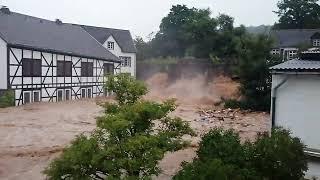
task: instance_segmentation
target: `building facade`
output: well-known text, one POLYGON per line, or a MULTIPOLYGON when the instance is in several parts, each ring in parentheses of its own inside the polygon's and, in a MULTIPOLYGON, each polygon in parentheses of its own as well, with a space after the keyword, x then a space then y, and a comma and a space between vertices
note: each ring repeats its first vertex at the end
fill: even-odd
POLYGON ((83 28, 91 35, 96 39, 107 49, 121 60, 121 64, 120 69, 121 73, 127 73, 135 77, 136 75, 136 53, 137 51, 134 45, 133 39, 129 31, 127 30, 116 29, 99 27, 87 26, 82 25, 83 28))
POLYGON ((270 54, 279 55, 282 57, 283 61, 295 59, 296 58, 299 51, 300 50, 314 50, 320 48, 320 29, 289 29, 285 30, 274 30, 270 32, 270 36, 275 42, 273 47, 270 54))
MULTIPOLYGON (((104 84, 107 74, 112 74, 121 73, 123 61, 118 56, 111 52, 81 26, 72 24, 62 23, 60 20, 52 21, 29 16, 13 12, 6 8, 0 8, 0 90, 3 91, 9 90, 13 91, 15 98, 15 105, 20 105, 34 102, 47 101, 52 102, 85 98, 90 98, 109 94, 104 89, 104 84)), ((127 70, 132 76, 134 71, 128 68, 127 70)), ((131 37, 131 46, 135 47, 131 37)), ((133 56, 135 62, 135 52, 133 56)))
POLYGON ((308 165, 310 170, 307 173, 308 179, 314 176, 320 178, 320 145, 318 124, 320 127, 320 122, 319 120, 320 114, 318 105, 320 100, 320 52, 306 52, 302 53, 302 57, 299 59, 290 60, 271 68, 272 78, 272 101, 271 114, 273 126, 280 126, 290 130, 294 136, 299 137, 306 146, 305 152, 310 158, 308 165))

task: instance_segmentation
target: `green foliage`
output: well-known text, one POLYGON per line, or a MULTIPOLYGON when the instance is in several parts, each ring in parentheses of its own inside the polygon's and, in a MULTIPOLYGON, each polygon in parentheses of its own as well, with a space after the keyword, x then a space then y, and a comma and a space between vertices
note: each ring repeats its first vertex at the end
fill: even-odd
POLYGON ((290 137, 290 132, 283 129, 279 128, 277 129, 273 129, 270 137, 266 134, 259 137, 255 144, 254 149, 254 155, 252 160, 254 166, 262 177, 266 177, 270 179, 296 180, 298 180, 304 176, 304 171, 308 171, 307 162, 307 158, 303 151, 305 147, 302 143, 299 138, 290 137))
POLYGON ((277 29, 311 29, 320 28, 320 6, 317 2, 319 1, 317 0, 280 0, 277 5, 279 10, 275 12, 278 16, 279 18, 279 22, 275 24, 274 28, 277 29))
POLYGON ((208 58, 211 56, 222 58, 230 64, 229 61, 234 61, 240 47, 242 35, 245 33, 245 28, 242 26, 234 29, 234 19, 228 15, 222 14, 215 18, 211 17, 211 13, 210 9, 205 9, 189 8, 184 5, 174 5, 171 9, 168 15, 162 19, 160 26, 160 31, 156 33, 154 37, 148 42, 144 42, 141 38, 136 41, 138 45, 138 51, 145 57, 149 59, 153 57, 177 57, 190 56, 202 58, 208 58))
POLYGON ((183 169, 176 174, 173 179, 176 180, 192 180, 196 179, 203 180, 248 180, 253 179, 251 180, 255 180, 259 179, 254 177, 256 176, 251 176, 249 171, 245 169, 240 169, 232 165, 228 164, 224 164, 221 160, 217 159, 214 159, 205 161, 196 160, 192 163, 186 164, 183 165, 183 169))
POLYGON ((116 94, 116 98, 121 105, 123 104, 127 104, 127 103, 131 104, 135 102, 140 98, 147 93, 147 89, 146 85, 142 82, 135 79, 131 76, 127 74, 119 73, 121 74, 107 76, 109 77, 106 83, 106 88, 108 91, 112 91, 116 94))
POLYGON ((239 108, 241 109, 245 109, 247 108, 242 101, 239 101, 235 99, 225 99, 227 100, 223 100, 224 104, 224 108, 228 108, 235 109, 239 108))
POLYGON ((13 106, 15 105, 15 101, 14 92, 10 90, 5 90, 3 94, 0 94, 0 108, 3 108, 13 106))
POLYGON ((199 149, 197 152, 198 157, 191 163, 184 163, 183 168, 173 179, 198 179, 209 180, 232 179, 239 179, 244 180, 251 179, 255 180, 294 179, 300 179, 304 177, 304 173, 307 169, 307 164, 306 157, 303 152, 304 146, 298 138, 291 137, 289 131, 279 128, 272 130, 271 137, 266 134, 259 136, 255 143, 246 142, 243 144, 240 143, 240 139, 238 134, 231 130, 226 131, 219 129, 212 130, 202 138, 199 149))
POLYGON ((271 85, 271 75, 268 68, 281 62, 280 57, 270 55, 270 51, 272 43, 272 41, 267 37, 263 35, 258 36, 249 36, 244 39, 243 48, 240 57, 239 63, 236 68, 236 73, 239 77, 240 81, 240 92, 243 97, 241 101, 242 107, 254 110, 263 111, 268 111, 270 107, 271 85))
MULTIPOLYGON (((174 100, 170 100, 160 103, 140 100, 138 95, 129 101, 125 98, 133 96, 128 94, 137 92, 129 89, 138 83, 140 87, 145 86, 130 78, 130 83, 121 75, 108 84, 107 88, 123 94, 124 100, 122 103, 105 103, 103 106, 105 110, 105 114, 97 118, 97 128, 91 135, 87 136, 81 135, 68 147, 64 151, 60 157, 53 161, 45 171, 49 179, 133 179, 150 179, 152 175, 158 175, 160 170, 157 165, 167 151, 176 151, 188 145, 188 142, 182 140, 182 136, 186 134, 194 135, 194 133, 188 124, 179 118, 173 118, 166 116, 171 112, 175 110, 176 106, 174 100), (130 84, 128 91, 119 90, 112 88, 121 84, 130 84)), ((137 93, 141 95, 144 93, 137 93)))

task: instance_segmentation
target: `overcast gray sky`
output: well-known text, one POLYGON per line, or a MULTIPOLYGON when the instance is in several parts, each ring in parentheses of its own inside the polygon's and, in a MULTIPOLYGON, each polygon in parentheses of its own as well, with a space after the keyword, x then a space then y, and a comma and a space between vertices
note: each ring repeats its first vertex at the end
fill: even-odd
POLYGON ((236 25, 243 24, 248 26, 253 25, 272 24, 277 20, 277 16, 271 11, 276 10, 276 4, 278 0, 0 0, 0 5, 6 5, 13 11, 52 20, 58 18, 65 22, 83 24, 97 26, 117 28, 128 29, 132 32, 133 36, 141 36, 145 38, 149 33, 157 31, 162 18, 167 15, 172 5, 181 4, 185 4, 189 7, 206 8, 210 8, 214 17, 220 13, 225 13, 235 18, 236 25))

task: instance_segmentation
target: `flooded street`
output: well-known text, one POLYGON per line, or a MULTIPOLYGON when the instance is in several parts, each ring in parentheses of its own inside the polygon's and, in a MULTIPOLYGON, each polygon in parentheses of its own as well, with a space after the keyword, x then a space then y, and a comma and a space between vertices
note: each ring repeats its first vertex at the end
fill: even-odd
MULTIPOLYGON (((41 172, 54 157, 58 156, 59 152, 79 133, 92 131, 95 127, 95 117, 102 113, 102 109, 92 100, 77 101, 58 103, 43 103, 3 109, 0 110, 0 179, 8 179, 12 180, 25 179, 45 179, 41 172)), ((236 119, 228 119, 221 121, 212 117, 205 117, 200 113, 206 109, 211 109, 207 106, 202 107, 189 105, 181 105, 170 115, 180 117, 190 123, 193 129, 197 132, 198 136, 193 138, 185 137, 192 142, 192 148, 187 149, 172 153, 168 153, 158 165, 163 169, 163 173, 155 179, 168 179, 178 171, 182 161, 191 161, 195 155, 197 144, 200 140, 200 136, 214 127, 232 128, 240 132, 242 139, 250 139, 254 138, 257 132, 262 132, 268 130, 268 115, 264 113, 236 113, 236 119)))

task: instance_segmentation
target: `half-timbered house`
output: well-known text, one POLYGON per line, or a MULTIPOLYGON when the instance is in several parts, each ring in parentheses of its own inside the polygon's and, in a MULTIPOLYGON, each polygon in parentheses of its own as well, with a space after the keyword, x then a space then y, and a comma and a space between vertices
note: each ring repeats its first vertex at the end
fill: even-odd
POLYGON ((109 73, 120 73, 121 59, 112 53, 82 27, 77 25, 64 23, 59 20, 51 21, 43 19, 12 12, 8 8, 4 7, 0 9, 0 90, 12 90, 14 93, 16 106, 32 102, 47 101, 51 102, 84 98, 90 98, 105 94, 103 86, 105 79, 105 75, 109 73))

